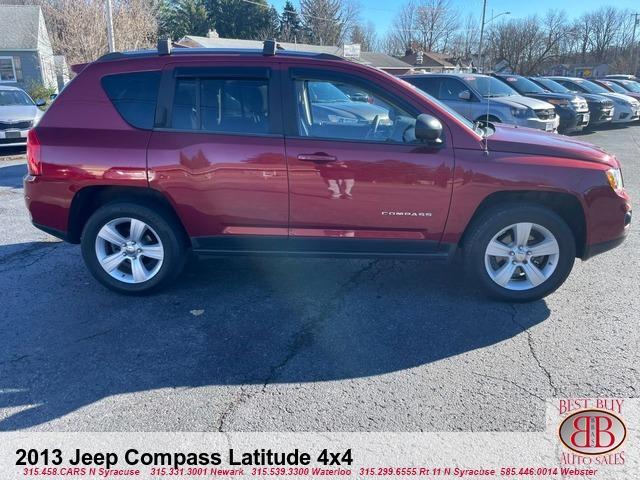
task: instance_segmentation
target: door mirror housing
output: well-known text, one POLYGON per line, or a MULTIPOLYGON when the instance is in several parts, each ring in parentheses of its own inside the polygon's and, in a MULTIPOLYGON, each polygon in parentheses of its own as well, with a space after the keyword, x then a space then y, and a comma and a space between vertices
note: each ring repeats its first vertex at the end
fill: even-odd
POLYGON ((415 137, 418 139, 431 144, 442 144, 442 135, 443 127, 440 121, 436 118, 427 114, 421 114, 416 118, 415 133, 415 137))
POLYGON ((46 101, 42 99, 38 99, 36 100, 35 101, 35 105, 39 107, 46 105, 46 101))
POLYGON ((458 98, 461 100, 469 101, 472 99, 471 92, 468 90, 463 90, 458 94, 458 98))

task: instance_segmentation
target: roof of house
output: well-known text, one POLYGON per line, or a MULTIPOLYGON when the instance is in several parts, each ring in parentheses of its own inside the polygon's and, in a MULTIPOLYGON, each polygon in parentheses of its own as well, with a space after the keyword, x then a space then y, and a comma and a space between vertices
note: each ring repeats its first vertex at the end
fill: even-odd
POLYGON ((26 5, 0 5, 0 50, 34 50, 38 48, 39 25, 42 13, 39 6, 26 5))
POLYGON ((358 59, 361 63, 384 69, 410 69, 413 67, 405 62, 399 59, 383 53, 377 52, 361 52, 360 58, 358 59))
MULTIPOLYGON (((263 41, 213 37, 204 37, 187 35, 176 43, 177 46, 213 48, 250 49, 262 49, 263 45, 263 41)), ((361 52, 360 57, 352 59, 363 64, 378 68, 395 69, 410 69, 412 66, 400 60, 383 53, 373 52, 361 52)), ((324 46, 299 43, 277 42, 285 51, 296 52, 324 53, 339 56, 343 56, 343 48, 338 46, 324 46)))
POLYGON ((400 58, 400 60, 409 64, 415 67, 421 67, 452 68, 456 67, 446 59, 444 55, 434 52, 422 52, 422 56, 423 58, 422 63, 417 63, 418 52, 413 52, 400 58))

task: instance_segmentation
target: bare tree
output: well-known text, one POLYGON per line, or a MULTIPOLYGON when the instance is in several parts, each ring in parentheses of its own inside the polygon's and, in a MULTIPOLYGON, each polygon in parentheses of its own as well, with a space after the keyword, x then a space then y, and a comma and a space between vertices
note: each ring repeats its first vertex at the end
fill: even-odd
POLYGON ((389 32, 383 42, 383 50, 390 54, 399 55, 403 55, 407 49, 411 48, 416 38, 414 27, 416 20, 417 3, 413 0, 410 0, 401 6, 393 21, 389 32))
POLYGON ((372 51, 376 49, 377 45, 377 41, 375 25, 371 22, 366 23, 368 24, 356 24, 352 29, 350 37, 350 43, 360 43, 362 51, 372 51))
POLYGON ((468 14, 463 23, 461 29, 456 32, 450 44, 449 49, 453 56, 467 59, 471 57, 472 54, 478 51, 479 41, 479 32, 480 28, 479 21, 472 13, 468 14))
POLYGON ((417 32, 422 47, 427 51, 446 51, 453 36, 458 28, 458 14, 452 6, 449 0, 422 0, 418 5, 416 20, 414 24, 414 28, 417 32))

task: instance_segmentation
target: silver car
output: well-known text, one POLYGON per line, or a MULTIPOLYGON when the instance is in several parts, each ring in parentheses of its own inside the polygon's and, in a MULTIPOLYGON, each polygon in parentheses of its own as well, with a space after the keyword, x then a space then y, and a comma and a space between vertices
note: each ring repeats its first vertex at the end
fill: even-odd
POLYGON ((26 144, 27 131, 38 122, 43 113, 38 107, 44 105, 44 101, 34 102, 28 94, 22 90, 16 87, 4 86, 0 86, 0 147, 11 146, 21 146, 26 144))
POLYGON ((520 95, 512 88, 499 80, 487 75, 473 74, 420 74, 401 76, 404 80, 410 83, 451 107, 470 120, 475 121, 485 120, 510 124, 556 132, 560 120, 552 104, 536 99, 520 95))

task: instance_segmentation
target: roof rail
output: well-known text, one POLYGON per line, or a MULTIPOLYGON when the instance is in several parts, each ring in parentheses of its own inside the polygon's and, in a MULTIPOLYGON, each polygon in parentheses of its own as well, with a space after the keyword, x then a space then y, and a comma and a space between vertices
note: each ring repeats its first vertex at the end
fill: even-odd
POLYGON ((278 45, 275 39, 269 39, 264 41, 263 44, 263 49, 262 51, 263 55, 268 56, 273 56, 275 55, 278 48, 282 49, 283 48, 279 45, 278 45))
POLYGON ((171 53, 171 40, 168 38, 160 38, 162 39, 158 39, 157 46, 158 54, 161 55, 170 55, 171 53))

